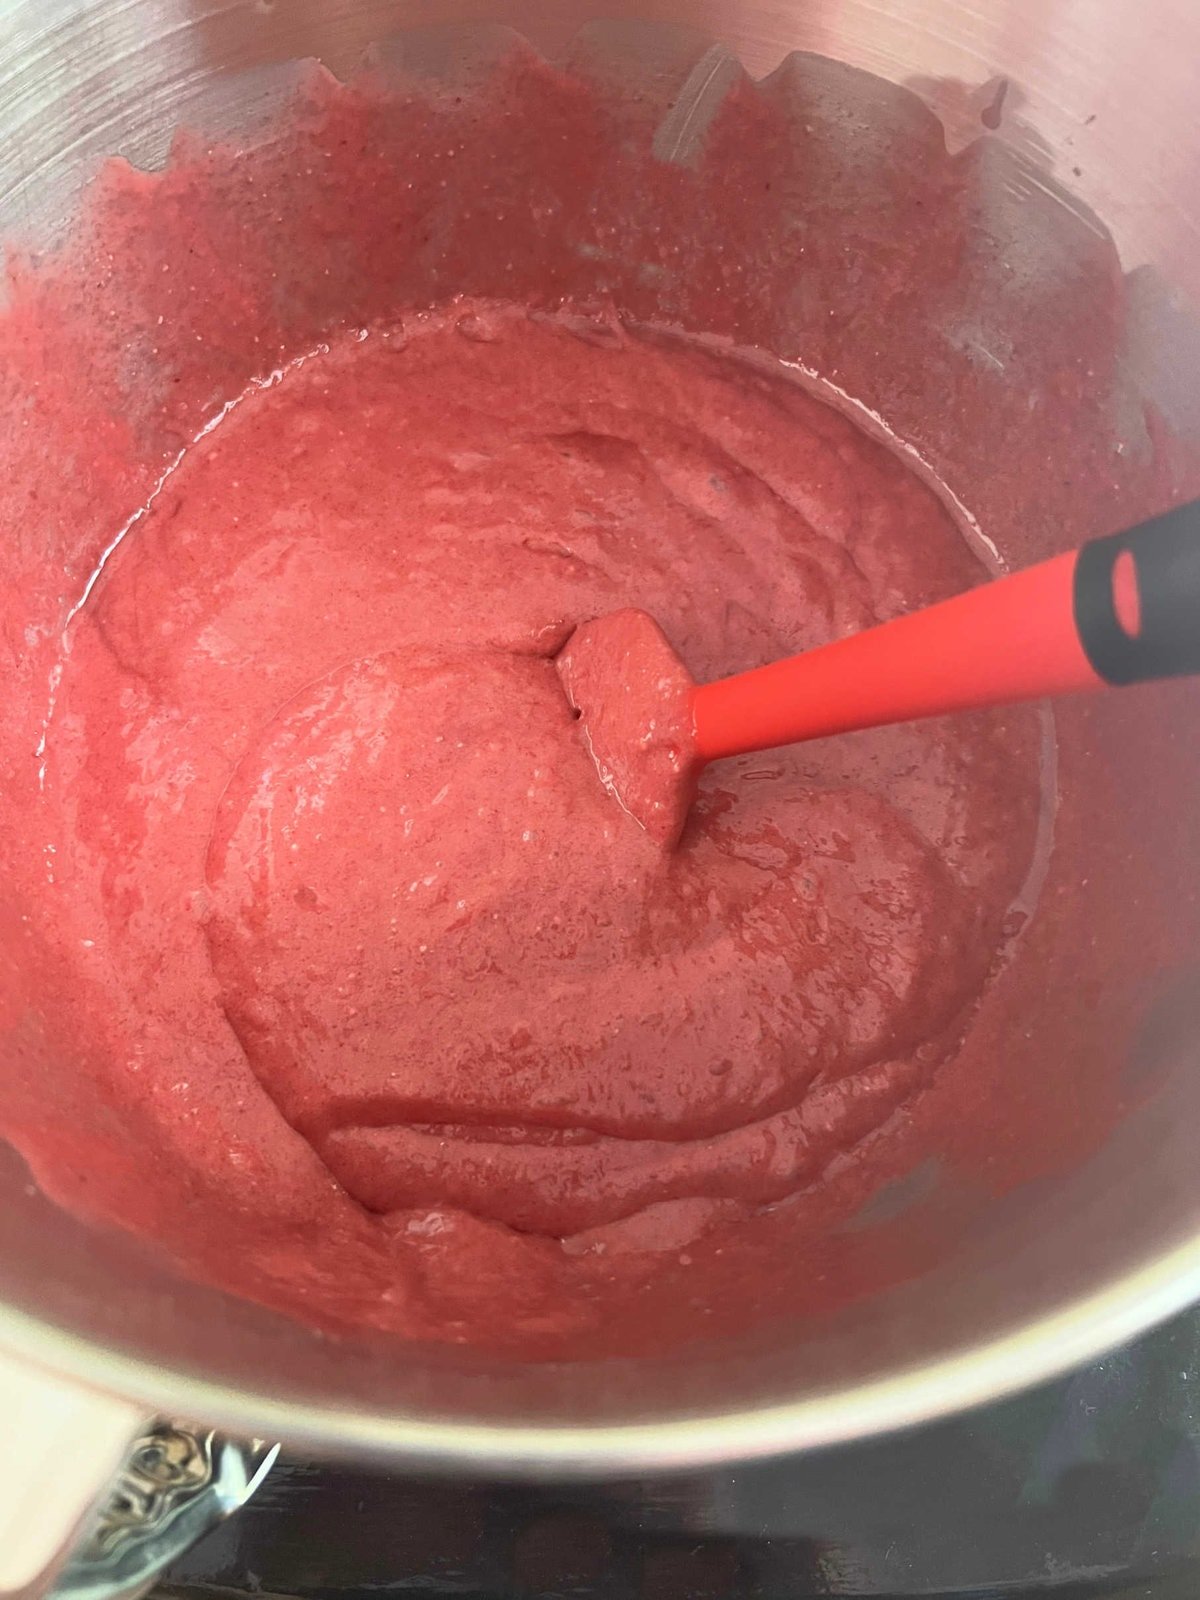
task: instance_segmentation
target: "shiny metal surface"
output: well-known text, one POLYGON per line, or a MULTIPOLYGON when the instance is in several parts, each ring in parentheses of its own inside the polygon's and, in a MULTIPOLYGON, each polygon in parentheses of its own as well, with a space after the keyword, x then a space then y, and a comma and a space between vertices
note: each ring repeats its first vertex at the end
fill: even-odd
POLYGON ((553 54, 593 17, 641 19, 688 26, 726 43, 755 77, 770 72, 794 49, 829 55, 918 90, 943 119, 952 146, 978 134, 981 115, 993 107, 1007 142, 1034 155, 1100 214, 1117 239, 1126 268, 1153 261, 1178 287, 1200 291, 1198 188, 1200 181, 1200 128, 1194 115, 1196 12, 1187 0, 1153 0, 1137 8, 1105 0, 805 0, 367 0, 26 0, 8 0, 0 9, 0 110, 6 135, 0 155, 0 200, 6 216, 64 217, 82 174, 100 157, 118 150, 137 159, 164 155, 172 126, 182 122, 216 128, 245 126, 271 97, 265 82, 249 97, 244 82, 231 94, 221 75, 315 55, 337 72, 351 68, 370 45, 397 29, 441 23, 501 21, 553 54))
POLYGON ((134 1600, 150 1588, 170 1562, 243 1506, 270 1472, 280 1448, 254 1440, 241 1444, 184 1423, 161 1420, 147 1427, 134 1443, 110 1493, 87 1534, 50 1590, 53 1600, 134 1600))
MULTIPOLYGON (((455 1353, 327 1341, 283 1319, 180 1279, 152 1253, 124 1239, 97 1236, 37 1195, 13 1153, 0 1150, 0 1347, 148 1408, 319 1452, 503 1472, 597 1473, 756 1456, 861 1436, 992 1398, 1093 1356, 1200 1296, 1200 1180, 1192 1137, 1200 1104, 1194 1051, 1174 1040, 1170 1083, 1086 1168, 998 1209, 991 1225, 916 1285, 889 1293, 820 1327, 770 1331, 756 1342, 659 1363, 502 1369, 455 1353)), ((1150 262, 1175 289, 1200 299, 1200 123, 1194 115, 1193 83, 1200 14, 1188 0, 963 0, 750 0, 614 0, 596 5, 572 0, 412 0, 0 0, 0 237, 51 240, 68 220, 81 187, 105 155, 118 151, 147 166, 162 161, 176 125, 231 132, 253 126, 279 100, 291 60, 312 54, 345 71, 371 42, 413 22, 505 20, 553 53, 596 13, 687 24, 719 38, 760 74, 797 48, 832 55, 916 88, 943 116, 952 145, 990 125, 1069 184, 1113 226, 1126 268, 1150 262)), ((1166 368, 1157 377, 1165 410, 1188 379, 1166 368)))
POLYGON ((238 1442, 185 1423, 149 1419, 127 1400, 83 1388, 0 1355, 0 1410, 5 1448, 0 1458, 0 1594, 11 1600, 133 1600, 148 1589, 170 1562, 245 1504, 272 1470, 279 1448, 256 1440, 238 1442))

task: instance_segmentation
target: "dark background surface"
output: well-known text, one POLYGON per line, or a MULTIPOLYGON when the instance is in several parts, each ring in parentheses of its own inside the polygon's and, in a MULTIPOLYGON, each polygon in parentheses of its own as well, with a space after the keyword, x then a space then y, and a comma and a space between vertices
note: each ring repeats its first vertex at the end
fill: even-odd
POLYGON ((1126 1349, 1063 1380, 965 1417, 875 1442, 739 1469, 593 1486, 526 1486, 425 1480, 320 1467, 286 1457, 251 1504, 176 1564, 157 1593, 195 1596, 233 1590, 268 1595, 339 1597, 381 1590, 476 1600, 560 1596, 591 1600, 792 1600, 825 1595, 1119 1596, 1147 1600, 1200 1600, 1200 1308, 1126 1349))

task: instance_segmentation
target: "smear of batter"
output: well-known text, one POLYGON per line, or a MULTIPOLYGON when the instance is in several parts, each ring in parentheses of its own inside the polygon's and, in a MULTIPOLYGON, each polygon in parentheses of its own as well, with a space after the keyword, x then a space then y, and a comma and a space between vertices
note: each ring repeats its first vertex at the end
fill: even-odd
POLYGON ((629 608, 580 624, 557 657, 557 668, 568 700, 580 721, 580 730, 605 789, 640 826, 667 849, 675 846, 688 820, 701 764, 698 756, 692 702, 694 680, 655 621, 644 612, 629 608))
MULTIPOLYGON (((718 677, 837 637, 979 581, 980 565, 942 504, 895 457, 790 381, 687 345, 605 327, 603 339, 517 309, 477 303, 348 340, 248 397, 188 455, 143 520, 115 550, 78 617, 50 737, 48 780, 62 810, 79 914, 121 962, 110 978, 108 1051, 126 1061, 131 1095, 139 1057, 175 1050, 180 1081, 210 1083, 215 1104, 248 1064, 280 1113, 279 1140, 303 1136, 339 1186, 384 1230, 453 1234, 469 1218, 515 1237, 549 1307, 580 1251, 679 1245, 811 1184, 951 1057, 1003 945, 1005 917, 1029 864, 1040 799, 1031 713, 901 728, 728 763, 706 774, 679 849, 666 855, 604 795, 559 684, 553 659, 580 620, 633 604, 657 617, 699 678, 718 677)), ((202 1163, 212 1131, 202 1114, 175 1135, 202 1163)), ((480 1275, 477 1309, 493 1314, 496 1290, 480 1275)))

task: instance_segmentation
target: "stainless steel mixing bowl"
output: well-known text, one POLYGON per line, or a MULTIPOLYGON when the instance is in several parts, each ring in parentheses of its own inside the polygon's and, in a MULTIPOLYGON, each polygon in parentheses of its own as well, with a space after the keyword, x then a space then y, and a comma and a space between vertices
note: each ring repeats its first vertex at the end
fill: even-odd
MULTIPOLYGON (((0 1152, 0 1349, 26 1365, 0 1375, 21 1408, 24 1445, 8 1444, 0 1471, 0 1498, 27 1532, 31 1502, 43 1532, 0 1541, 0 1587, 32 1582, 61 1542, 49 1512, 56 1500, 70 1522, 146 1415, 160 1412, 330 1455, 487 1472, 603 1473, 696 1465, 847 1440, 991 1399, 1097 1355, 1200 1296, 1200 1164, 1195 1155, 1199 1036, 1190 1031, 1196 1008, 1175 1009, 1185 1020, 1161 1030, 1162 1086, 1103 1149, 1077 1170, 1013 1195, 919 1283, 851 1307, 830 1326, 797 1325, 727 1349, 646 1362, 518 1367, 442 1350, 385 1351, 367 1341, 334 1341, 179 1277, 123 1238, 96 1235, 38 1195, 14 1152, 0 1152)), ((257 111, 272 64, 313 55, 345 71, 371 42, 417 22, 504 20, 553 53, 593 14, 687 25, 723 41, 756 76, 772 70, 791 50, 819 51, 915 88, 942 115, 952 147, 992 124, 1035 162, 1057 172, 1112 228, 1126 269, 1148 263, 1182 300, 1200 298, 1200 121, 1194 111, 1200 8, 1184 0, 726 0, 209 0, 0 0, 0 236, 51 236, 64 225, 100 159, 116 151, 152 165, 180 123, 233 132, 257 111)), ((1180 349, 1145 380, 1169 413, 1195 409, 1196 368, 1180 349)))

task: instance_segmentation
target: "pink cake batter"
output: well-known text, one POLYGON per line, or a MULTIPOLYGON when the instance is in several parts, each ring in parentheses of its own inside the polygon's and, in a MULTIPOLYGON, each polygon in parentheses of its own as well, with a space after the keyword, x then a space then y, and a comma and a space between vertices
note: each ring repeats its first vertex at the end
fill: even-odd
MULTIPOLYGON (((716 677, 845 634, 981 580, 984 571, 941 504, 893 455, 791 383, 696 349, 610 330, 602 343, 518 311, 477 304, 342 343, 246 398, 187 458, 114 553, 78 615, 50 743, 52 781, 70 815, 76 905, 99 950, 121 941, 121 981, 107 995, 114 1045, 128 1061, 170 1050, 182 1093, 208 1104, 236 1094, 247 1064, 281 1115, 273 1140, 303 1136, 339 1186, 383 1228, 436 1230, 454 1213, 582 1250, 665 1233, 674 1245, 812 1183, 950 1057, 1004 945, 1004 922, 1030 868, 1039 798, 1035 721, 1030 712, 918 727, 728 763, 707 775, 679 849, 668 855, 603 793, 560 686, 553 659, 577 622, 629 601, 653 611, 700 674, 716 677)), ((209 1147, 211 1119, 200 1113, 178 1136, 209 1147)))
POLYGON ((330 1331, 368 1331, 549 1357, 630 1354, 826 1311, 920 1273, 1013 1187, 1079 1162, 1127 1110, 1143 1021, 1194 959, 1196 900, 1186 889, 1192 747, 1168 736, 1186 687, 1132 691, 1116 705, 980 715, 847 737, 709 767, 677 847, 666 852, 605 794, 559 680, 557 656, 577 624, 631 606, 650 613, 699 682, 816 645, 983 581, 985 546, 902 457, 749 346, 822 371, 919 447, 1015 564, 1200 493, 1132 386, 1120 267, 1103 235, 1063 210, 1029 250, 1031 206, 990 146, 948 155, 936 119, 903 92, 811 57, 759 87, 739 81, 688 160, 662 160, 653 140, 674 80, 639 51, 611 78, 584 52, 569 71, 509 43, 476 82, 307 80, 260 145, 184 145, 159 175, 109 165, 62 254, 13 271, 1 345, 0 660, 7 696, 0 743, 0 1126, 52 1198, 205 1281, 330 1331))

